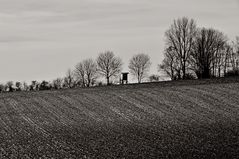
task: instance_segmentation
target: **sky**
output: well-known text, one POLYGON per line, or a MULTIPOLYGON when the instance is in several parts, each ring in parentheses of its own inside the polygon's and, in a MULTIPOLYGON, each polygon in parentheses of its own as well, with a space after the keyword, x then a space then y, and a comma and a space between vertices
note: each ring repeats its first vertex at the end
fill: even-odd
POLYGON ((124 67, 123 71, 128 71, 128 67, 129 59, 134 55, 140 53, 147 53, 151 58, 152 65, 150 73, 157 74, 157 65, 162 61, 165 44, 164 32, 172 25, 173 20, 184 16, 195 19, 199 27, 212 27, 223 32, 232 40, 239 35, 239 0, 0 0, 0 82, 3 83, 10 80, 14 81, 51 80, 57 77, 63 77, 69 68, 73 69, 76 64, 82 60, 88 58, 96 58, 98 54, 107 50, 113 51, 117 56, 121 57, 124 63, 124 67))

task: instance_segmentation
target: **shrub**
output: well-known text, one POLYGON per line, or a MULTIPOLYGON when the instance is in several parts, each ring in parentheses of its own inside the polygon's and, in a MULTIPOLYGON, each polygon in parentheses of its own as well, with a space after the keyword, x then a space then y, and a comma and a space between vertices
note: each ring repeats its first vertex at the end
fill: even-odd
POLYGON ((239 69, 234 69, 236 70, 230 70, 223 76, 228 77, 239 76, 239 69))

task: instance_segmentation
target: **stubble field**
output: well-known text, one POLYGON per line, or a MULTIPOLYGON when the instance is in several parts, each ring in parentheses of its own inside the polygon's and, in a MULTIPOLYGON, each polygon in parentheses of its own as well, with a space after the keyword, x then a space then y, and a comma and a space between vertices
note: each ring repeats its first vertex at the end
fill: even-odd
POLYGON ((239 79, 220 79, 218 80, 188 81, 152 83, 137 85, 117 86, 67 90, 0 94, 0 158, 201 158, 239 158, 239 79))

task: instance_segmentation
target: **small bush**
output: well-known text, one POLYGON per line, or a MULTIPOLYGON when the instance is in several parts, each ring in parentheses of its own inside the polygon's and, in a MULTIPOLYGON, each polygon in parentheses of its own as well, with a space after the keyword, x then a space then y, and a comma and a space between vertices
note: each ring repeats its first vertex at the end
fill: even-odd
POLYGON ((227 77, 239 76, 239 69, 235 69, 237 70, 231 70, 227 72, 224 76, 227 77))
POLYGON ((195 75, 194 75, 191 73, 187 73, 185 77, 185 79, 189 80, 193 80, 196 79, 195 75))

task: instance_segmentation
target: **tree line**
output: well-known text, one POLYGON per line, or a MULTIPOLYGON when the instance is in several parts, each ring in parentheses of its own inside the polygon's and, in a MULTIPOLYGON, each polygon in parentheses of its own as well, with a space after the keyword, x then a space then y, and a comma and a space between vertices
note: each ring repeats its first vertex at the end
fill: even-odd
MULTIPOLYGON (((225 34, 215 29, 202 27, 202 28, 197 27, 195 20, 184 17, 183 18, 175 19, 168 30, 165 33, 165 40, 164 59, 158 66, 158 71, 163 72, 173 80, 188 79, 197 79, 228 76, 234 76, 239 75, 239 37, 236 37, 235 41, 230 42, 225 34)), ((112 51, 106 51, 101 53, 100 53, 96 59, 88 58, 90 59, 85 59, 76 64, 74 69, 69 69, 66 73, 65 77, 61 78, 57 78, 51 81, 32 81, 29 85, 25 82, 15 82, 10 81, 5 84, 0 84, 0 92, 25 91, 32 91, 69 88, 80 87, 89 87, 104 84, 96 79, 105 79, 107 85, 115 83, 121 83, 120 75, 122 71, 123 62, 121 58, 116 56, 112 51)), ((149 76, 149 72, 151 65, 150 57, 144 53, 133 55, 129 62, 128 67, 131 76, 133 76, 140 84, 144 79, 150 82, 155 81, 159 81, 160 76, 154 75, 149 76)))
MULTIPOLYGON (((25 82, 21 83, 20 81, 15 83, 11 81, 8 82, 4 85, 0 83, 0 92, 26 91, 35 91, 44 90, 61 89, 79 87, 89 87, 98 85, 99 86, 104 84, 101 82, 97 82, 97 79, 102 78, 106 79, 106 84, 109 85, 115 83, 121 83, 120 75, 121 75, 123 63, 121 58, 116 56, 112 51, 106 51, 99 54, 96 60, 91 58, 83 60, 75 65, 75 69, 68 69, 64 78, 57 78, 49 82, 44 80, 41 82, 36 81, 32 81, 30 85, 25 82), (116 82, 113 81, 116 80, 116 82)), ((148 73, 151 65, 150 58, 147 54, 140 53, 135 55, 130 59, 129 68, 130 73, 137 79, 138 83, 141 83, 143 79, 147 78, 148 73)), ((153 75, 148 78, 152 81, 157 79, 157 75, 153 75)))
POLYGON ((218 77, 239 75, 239 38, 238 36, 234 42, 230 42, 225 34, 215 29, 202 27, 202 28, 197 27, 195 20, 184 17, 176 20, 175 19, 173 23, 170 27, 165 33, 166 42, 164 54, 164 58, 163 62, 159 66, 159 70, 163 70, 172 80, 194 78, 198 78, 198 79, 218 77))

